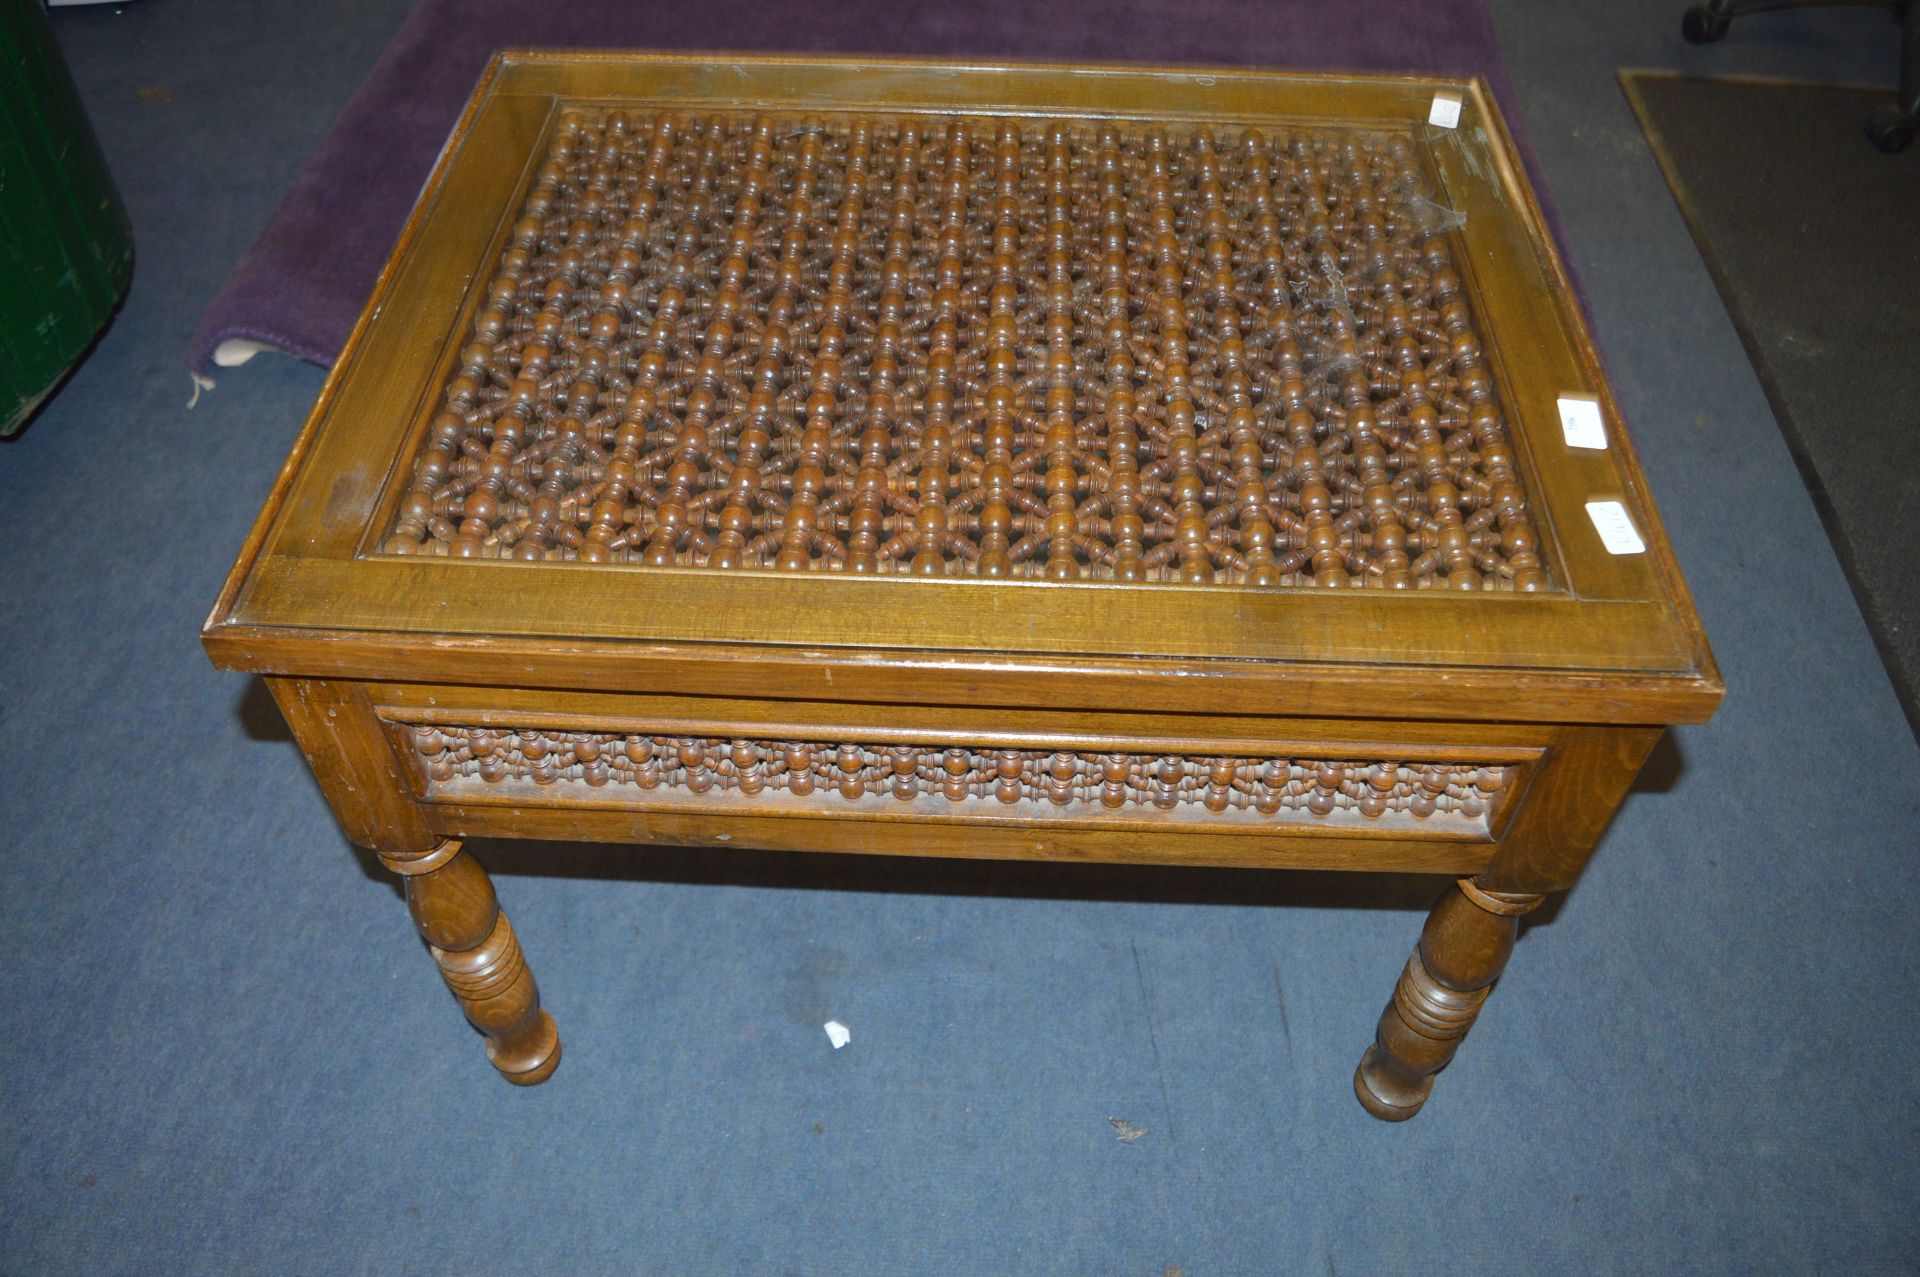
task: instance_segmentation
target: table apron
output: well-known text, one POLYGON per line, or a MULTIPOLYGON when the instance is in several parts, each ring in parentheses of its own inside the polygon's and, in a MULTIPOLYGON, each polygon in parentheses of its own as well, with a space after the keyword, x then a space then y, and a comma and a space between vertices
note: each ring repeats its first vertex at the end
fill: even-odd
POLYGON ((405 852, 438 837, 513 837, 922 855, 1495 875, 1512 890, 1569 886, 1659 731, 1653 728, 1070 711, 625 694, 273 677, 269 681, 348 835, 381 851, 405 852))

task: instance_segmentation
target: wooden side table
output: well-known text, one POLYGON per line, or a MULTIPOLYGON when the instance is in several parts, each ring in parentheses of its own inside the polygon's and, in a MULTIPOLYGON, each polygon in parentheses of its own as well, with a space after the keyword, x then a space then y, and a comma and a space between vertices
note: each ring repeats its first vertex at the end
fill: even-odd
POLYGON ((217 664, 264 674, 345 831, 404 877, 413 917, 501 1073, 526 1085, 551 1075, 560 1044, 487 876, 461 840, 491 836, 1016 858, 1428 872, 1458 877, 1433 912, 1355 1079, 1360 1101, 1384 1119, 1417 1112, 1509 957, 1519 915, 1572 884, 1665 724, 1704 720, 1722 695, 1718 674, 1534 201, 1485 85, 1379 77, 720 57, 506 54, 480 85, 205 627, 217 664))

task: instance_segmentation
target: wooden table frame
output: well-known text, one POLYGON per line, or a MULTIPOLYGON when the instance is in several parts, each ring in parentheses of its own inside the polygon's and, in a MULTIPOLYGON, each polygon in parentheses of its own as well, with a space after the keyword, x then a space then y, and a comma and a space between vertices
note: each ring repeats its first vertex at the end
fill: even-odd
POLYGON ((204 628, 216 664, 264 675, 346 834, 404 877, 413 917, 502 1074, 524 1085, 545 1080, 559 1060, 559 1042, 486 875, 461 842, 474 837, 555 838, 935 855, 1420 872, 1459 876, 1434 911, 1354 1082, 1363 1105, 1385 1119, 1412 1116, 1473 1020, 1512 948, 1518 915, 1572 884, 1665 725, 1705 720, 1721 697, 1720 679, 1551 241, 1484 83, 1127 67, 1074 68, 697 56, 510 54, 497 58, 466 112, 204 628), (1207 120, 1327 120, 1406 129, 1465 224, 1456 230, 1467 291, 1492 335, 1491 359, 1556 588, 1539 594, 979 581, 394 557, 381 551, 413 457, 480 297, 475 264, 496 258, 564 101, 713 106, 804 101, 809 109, 1207 120), (771 752, 795 741, 922 761, 968 750, 1039 770, 1067 756, 1150 770, 1157 760, 1327 760, 1498 769, 1484 813, 1425 821, 1336 810, 1271 818, 1138 804, 971 803, 831 795, 435 777, 432 750, 485 731, 589 734, 596 741, 703 737, 771 752), (1647 544, 1642 554, 1609 554, 1581 509, 1600 498, 1621 501, 1647 544), (1599 401, 1611 447, 1564 447, 1555 404, 1570 393, 1599 401), (1458 128, 1425 126, 1436 90, 1462 99, 1458 128))

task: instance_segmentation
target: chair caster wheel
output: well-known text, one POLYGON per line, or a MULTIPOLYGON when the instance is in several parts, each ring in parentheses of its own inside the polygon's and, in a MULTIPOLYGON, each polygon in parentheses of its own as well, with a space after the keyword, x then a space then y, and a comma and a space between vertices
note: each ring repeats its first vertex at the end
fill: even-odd
POLYGON ((1866 135, 1881 152, 1892 153, 1903 151, 1912 142, 1917 121, 1906 114, 1895 103, 1884 103, 1873 111, 1866 124, 1866 135))
POLYGON ((1717 42, 1726 35, 1730 25, 1729 18, 1715 14, 1703 4, 1687 10, 1683 15, 1681 30, 1684 39, 1691 44, 1699 45, 1717 42))

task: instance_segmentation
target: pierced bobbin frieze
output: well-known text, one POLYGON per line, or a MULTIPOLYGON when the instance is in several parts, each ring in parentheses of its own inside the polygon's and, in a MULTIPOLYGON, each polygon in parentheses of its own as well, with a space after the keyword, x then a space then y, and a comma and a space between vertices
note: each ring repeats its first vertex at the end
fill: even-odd
POLYGON ((431 724, 404 727, 404 738, 436 796, 456 797, 513 781, 559 792, 613 788, 696 795, 768 796, 818 805, 871 800, 944 800, 956 809, 1031 803, 1070 813, 1183 811, 1260 818, 1391 817, 1426 822, 1485 822, 1513 786, 1517 767, 1502 764, 1239 756, 729 738, 431 724))

